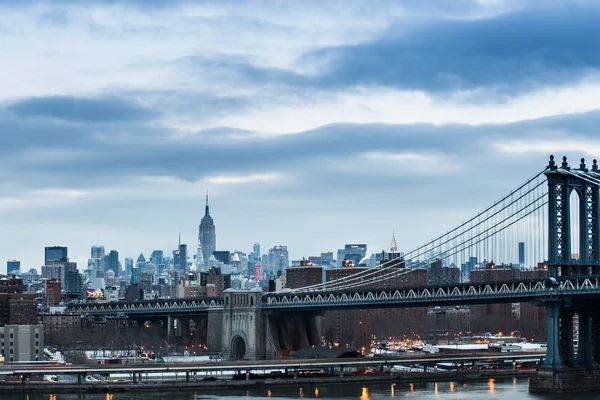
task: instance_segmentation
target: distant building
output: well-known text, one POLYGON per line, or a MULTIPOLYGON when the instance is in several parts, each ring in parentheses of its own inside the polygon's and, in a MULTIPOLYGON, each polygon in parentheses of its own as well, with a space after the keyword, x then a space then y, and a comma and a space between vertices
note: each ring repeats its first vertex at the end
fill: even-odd
POLYGON ((267 256, 267 271, 270 277, 278 276, 284 274, 289 265, 289 257, 288 250, 287 246, 279 245, 269 249, 267 256))
POLYGON ((43 351, 44 345, 44 329, 42 325, 34 324, 36 325, 6 325, 0 328, 0 333, 2 337, 0 344, 0 352, 5 356, 5 362, 9 363, 14 362, 39 361, 44 360, 44 355, 43 351))
POLYGON ((344 259, 352 261, 354 265, 358 266, 363 259, 365 258, 367 250, 367 244, 346 244, 344 250, 344 259))
POLYGON ((133 259, 128 257, 129 258, 125 258, 124 263, 125 261, 125 274, 129 276, 132 274, 133 264, 133 259))
POLYGON ((337 252, 336 268, 341 268, 344 260, 345 258, 345 250, 343 249, 338 249, 337 252))
POLYGON ((52 278, 45 281, 45 302, 46 306, 52 306, 60 304, 61 302, 62 285, 60 279, 52 278))
POLYGON ((119 255, 117 251, 115 250, 111 250, 109 254, 104 257, 104 264, 103 268, 105 273, 111 270, 115 273, 115 276, 119 276, 120 274, 119 255))
POLYGON ((201 221, 199 228, 198 240, 201 243, 204 266, 204 270, 208 267, 211 257, 216 249, 216 232, 214 223, 213 219, 210 215, 209 211, 208 192, 206 195, 205 214, 201 221))
POLYGON ((34 295, 24 293, 24 286, 22 278, 18 278, 13 275, 11 278, 0 278, 0 326, 9 325, 28 324, 33 325, 37 325, 37 304, 34 295))
POLYGON ((18 273, 20 271, 21 265, 20 261, 14 260, 8 260, 7 263, 7 275, 10 275, 14 273, 18 273))
POLYGON ((54 246, 50 247, 45 247, 45 256, 44 263, 46 264, 50 261, 57 262, 69 259, 68 258, 68 252, 67 247, 59 246, 54 246))
POLYGON ((65 272, 64 289, 65 293, 65 297, 70 300, 80 299, 84 298, 84 292, 83 277, 76 268, 75 269, 69 270, 65 272))
POLYGON ((439 259, 431 263, 429 270, 428 279, 428 285, 449 285, 456 284, 460 283, 460 269, 453 264, 450 266, 442 266, 442 260, 439 259))
POLYGON ((519 242, 518 245, 518 250, 519 264, 521 267, 525 266, 525 243, 523 242, 519 242))
MULTIPOLYGON (((516 329, 518 322, 513 319, 512 304, 488 304, 486 305, 475 305, 471 306, 473 318, 472 330, 476 333, 483 333, 487 332, 496 333, 501 332, 508 333, 516 329)), ((476 269, 471 271, 470 281, 474 283, 506 281, 515 280, 520 278, 520 270, 511 265, 501 264, 496 264, 492 261, 485 264, 476 269)))
POLYGON ((320 266, 305 265, 303 266, 288 268, 287 273, 286 288, 294 289, 309 286, 321 284, 323 283, 323 268, 320 266))
POLYGON ((321 265, 326 266, 334 266, 333 261, 334 263, 333 252, 324 252, 326 253, 321 253, 321 265))

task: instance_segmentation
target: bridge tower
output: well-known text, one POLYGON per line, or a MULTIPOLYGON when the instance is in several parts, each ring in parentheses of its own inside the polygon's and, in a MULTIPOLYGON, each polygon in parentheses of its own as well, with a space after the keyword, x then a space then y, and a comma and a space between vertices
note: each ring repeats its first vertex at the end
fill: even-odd
POLYGON ((568 278, 587 278, 600 276, 600 226, 599 222, 600 212, 599 190, 600 174, 596 159, 589 170, 583 157, 578 168, 572 168, 564 156, 560 166, 554 161, 554 157, 550 155, 550 160, 545 172, 548 186, 548 259, 549 295, 542 301, 546 308, 548 325, 547 333, 548 337, 546 359, 537 376, 532 382, 532 389, 539 390, 560 391, 591 374, 597 380, 600 376, 589 371, 599 371, 592 366, 600 364, 600 317, 600 312, 590 300, 574 300, 564 296, 552 295, 552 287, 559 288, 561 279, 568 278), (579 320, 579 333, 576 357, 574 347, 573 318, 576 313, 579 320), (579 212, 578 221, 571 221, 572 195, 575 191, 579 212), (579 247, 575 248, 574 233, 579 236, 579 247), (572 226, 579 227, 577 234, 573 231, 572 226), (573 253, 578 253, 578 258, 573 257, 573 253), (583 376, 581 371, 586 371, 583 376))

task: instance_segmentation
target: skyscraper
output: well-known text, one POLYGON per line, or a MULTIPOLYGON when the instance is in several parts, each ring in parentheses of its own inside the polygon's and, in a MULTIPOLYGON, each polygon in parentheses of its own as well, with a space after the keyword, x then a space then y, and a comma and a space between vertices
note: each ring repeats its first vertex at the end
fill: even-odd
POLYGON ((129 258, 125 258, 125 274, 129 276, 132 274, 133 264, 133 259, 128 257, 129 258))
POLYGON ((398 249, 397 248, 397 244, 395 236, 395 231, 393 231, 393 234, 390 247, 390 253, 397 253, 398 249))
POLYGON ((21 265, 20 266, 20 261, 14 260, 8 260, 7 263, 7 275, 14 274, 12 273, 16 273, 21 270, 20 269, 21 265))
POLYGON ((45 256, 44 265, 49 261, 57 262, 68 259, 68 254, 67 247, 57 246, 50 247, 45 247, 45 256))
POLYGON ((208 266, 208 264, 213 253, 216 249, 216 237, 214 221, 213 220, 209 213, 208 193, 207 191, 206 197, 205 214, 200 223, 199 230, 198 239, 202 246, 202 251, 204 266, 208 266))
POLYGON ((111 270, 115 273, 115 277, 120 275, 119 260, 118 252, 115 250, 111 250, 109 254, 105 255, 104 264, 104 271, 107 272, 111 270))
POLYGON ((521 267, 523 267, 525 264, 525 243, 523 242, 519 242, 518 245, 518 254, 519 260, 518 260, 521 267))

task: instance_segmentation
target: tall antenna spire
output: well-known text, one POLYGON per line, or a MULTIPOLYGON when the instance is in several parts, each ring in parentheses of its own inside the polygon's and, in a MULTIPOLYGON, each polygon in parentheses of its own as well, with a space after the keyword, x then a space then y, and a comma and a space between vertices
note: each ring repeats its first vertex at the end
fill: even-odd
POLYGON ((178 244, 180 247, 181 243, 181 237, 180 228, 179 226, 178 240, 178 244))
POLYGON ((209 205, 208 194, 208 190, 206 191, 206 195, 205 212, 205 216, 208 216, 209 214, 209 205))

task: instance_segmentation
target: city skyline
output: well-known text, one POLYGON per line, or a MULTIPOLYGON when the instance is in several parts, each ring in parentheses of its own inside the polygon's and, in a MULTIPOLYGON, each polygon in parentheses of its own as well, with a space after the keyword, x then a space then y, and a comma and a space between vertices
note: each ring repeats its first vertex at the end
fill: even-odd
POLYGON ((346 243, 365 243, 376 251, 387 248, 394 228, 399 251, 412 248, 467 218, 545 166, 548 154, 583 155, 589 160, 600 155, 599 123, 600 65, 594 38, 599 34, 600 7, 592 2, 529 4, 509 0, 449 2, 352 2, 344 5, 313 2, 274 4, 270 7, 224 2, 99 2, 91 6, 68 2, 1 2, 0 7, 0 39, 7 62, 0 65, 0 153, 4 170, 0 176, 1 260, 18 259, 23 269, 41 267, 44 246, 68 246, 71 260, 85 266, 92 243, 134 258, 141 250, 176 249, 179 230, 190 255, 195 253, 205 190, 211 193, 212 214, 218 225, 218 250, 250 251, 255 241, 267 249, 280 244, 289 246, 291 259, 339 249, 346 243))

